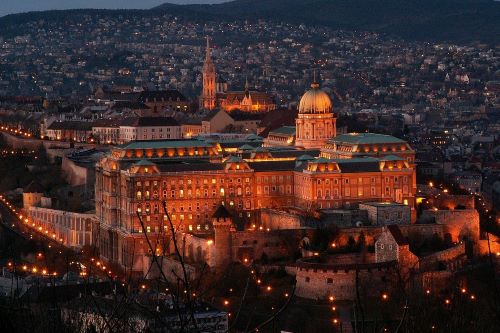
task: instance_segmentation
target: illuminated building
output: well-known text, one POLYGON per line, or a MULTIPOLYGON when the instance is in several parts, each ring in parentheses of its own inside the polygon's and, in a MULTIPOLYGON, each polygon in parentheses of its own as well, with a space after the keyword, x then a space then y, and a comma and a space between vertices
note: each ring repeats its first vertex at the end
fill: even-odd
MULTIPOLYGON (((413 163, 414 153, 405 141, 388 136, 351 134, 350 141, 341 136, 335 138, 335 122, 329 97, 314 85, 302 98, 298 117, 296 146, 262 147, 249 136, 235 146, 233 142, 209 137, 195 140, 135 141, 115 148, 96 165, 96 216, 100 226, 98 246, 103 259, 115 262, 134 271, 143 272, 148 267, 150 249, 144 239, 145 232, 153 242, 170 230, 162 206, 165 201, 172 222, 177 231, 189 236, 189 242, 199 248, 198 253, 210 253, 205 237, 215 237, 215 249, 232 249, 226 255, 231 260, 240 259, 240 253, 220 242, 234 242, 242 239, 269 236, 255 234, 245 235, 246 231, 236 231, 233 225, 227 221, 225 211, 218 208, 222 205, 235 212, 248 223, 258 220, 260 210, 266 208, 280 209, 288 207, 310 210, 341 208, 356 208, 360 203, 393 202, 409 206, 411 221, 415 220, 414 196, 416 192, 415 171, 413 163), (371 148, 358 153, 358 148, 371 148)), ((227 261, 216 254, 209 262, 215 264, 227 261)), ((286 140, 293 139, 293 129, 288 129, 284 135, 286 140)), ((247 261, 251 258, 251 252, 243 254, 247 261)), ((192 248, 188 253, 196 252, 192 248)))
POLYGON ((334 116, 332 103, 327 93, 321 90, 318 83, 314 82, 311 85, 311 89, 306 92, 302 97, 299 104, 299 112, 296 121, 296 137, 295 144, 297 147, 312 148, 322 148, 328 139, 336 136, 336 120, 334 116))
POLYGON ((200 108, 211 109, 219 108, 227 112, 238 110, 246 112, 267 112, 275 109, 276 105, 272 98, 268 93, 252 90, 250 90, 250 86, 247 80, 243 91, 227 91, 227 83, 223 82, 217 82, 215 65, 212 58, 210 43, 207 37, 206 54, 202 73, 203 81, 202 92, 200 98, 200 108))

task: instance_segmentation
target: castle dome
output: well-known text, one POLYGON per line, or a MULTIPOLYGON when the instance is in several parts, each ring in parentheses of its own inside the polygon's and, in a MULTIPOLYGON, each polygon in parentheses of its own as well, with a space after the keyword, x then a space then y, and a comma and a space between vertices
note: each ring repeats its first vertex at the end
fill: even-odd
POLYGON ((332 113, 332 103, 330 98, 327 93, 320 89, 318 83, 311 83, 311 89, 306 92, 302 97, 299 104, 299 114, 319 114, 332 113))

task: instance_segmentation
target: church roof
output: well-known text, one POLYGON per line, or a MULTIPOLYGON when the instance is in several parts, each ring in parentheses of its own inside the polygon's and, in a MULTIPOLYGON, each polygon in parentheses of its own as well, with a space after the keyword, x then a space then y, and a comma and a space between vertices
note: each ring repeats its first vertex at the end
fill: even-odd
MULTIPOLYGON (((255 91, 252 90, 248 92, 251 98, 253 104, 264 104, 262 105, 270 104, 274 104, 274 101, 271 95, 265 92, 255 91)), ((243 91, 229 91, 220 94, 219 97, 225 99, 227 104, 238 104, 244 99, 247 92, 243 91)))

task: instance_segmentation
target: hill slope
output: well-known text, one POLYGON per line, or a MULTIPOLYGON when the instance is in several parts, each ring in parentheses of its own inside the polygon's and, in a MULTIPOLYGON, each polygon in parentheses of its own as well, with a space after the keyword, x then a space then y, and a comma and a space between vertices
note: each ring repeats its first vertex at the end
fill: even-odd
POLYGON ((317 0, 237 0, 216 5, 181 5, 165 4, 149 10, 76 10, 40 12, 10 15, 0 18, 0 35, 15 35, 19 33, 23 23, 42 19, 52 21, 79 20, 85 15, 98 15, 102 17, 118 15, 125 16, 154 16, 167 13, 199 21, 214 20, 244 20, 269 19, 293 23, 303 23, 311 25, 324 25, 339 29, 375 31, 414 40, 467 42, 476 40, 495 44, 500 44, 500 1, 486 0, 317 0))
MULTIPOLYGON (((339 0, 238 0, 216 5, 194 5, 182 6, 184 10, 199 13, 204 13, 218 16, 222 18, 241 19, 255 19, 259 18, 280 20, 297 23, 325 25, 336 28, 377 31, 411 39, 467 41, 478 40, 495 43, 500 42, 500 2, 488 0, 339 0)), ((173 10, 171 3, 156 8, 156 10, 173 10)))

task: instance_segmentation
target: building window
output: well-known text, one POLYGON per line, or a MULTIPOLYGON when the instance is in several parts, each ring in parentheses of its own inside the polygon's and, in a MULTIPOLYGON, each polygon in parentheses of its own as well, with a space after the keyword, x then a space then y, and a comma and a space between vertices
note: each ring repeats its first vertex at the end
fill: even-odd
POLYGON ((332 284, 333 283, 333 279, 331 278, 327 278, 327 284, 332 284))
POLYGON ((308 277, 306 277, 305 280, 306 283, 309 283, 310 282, 310 278, 308 277))

